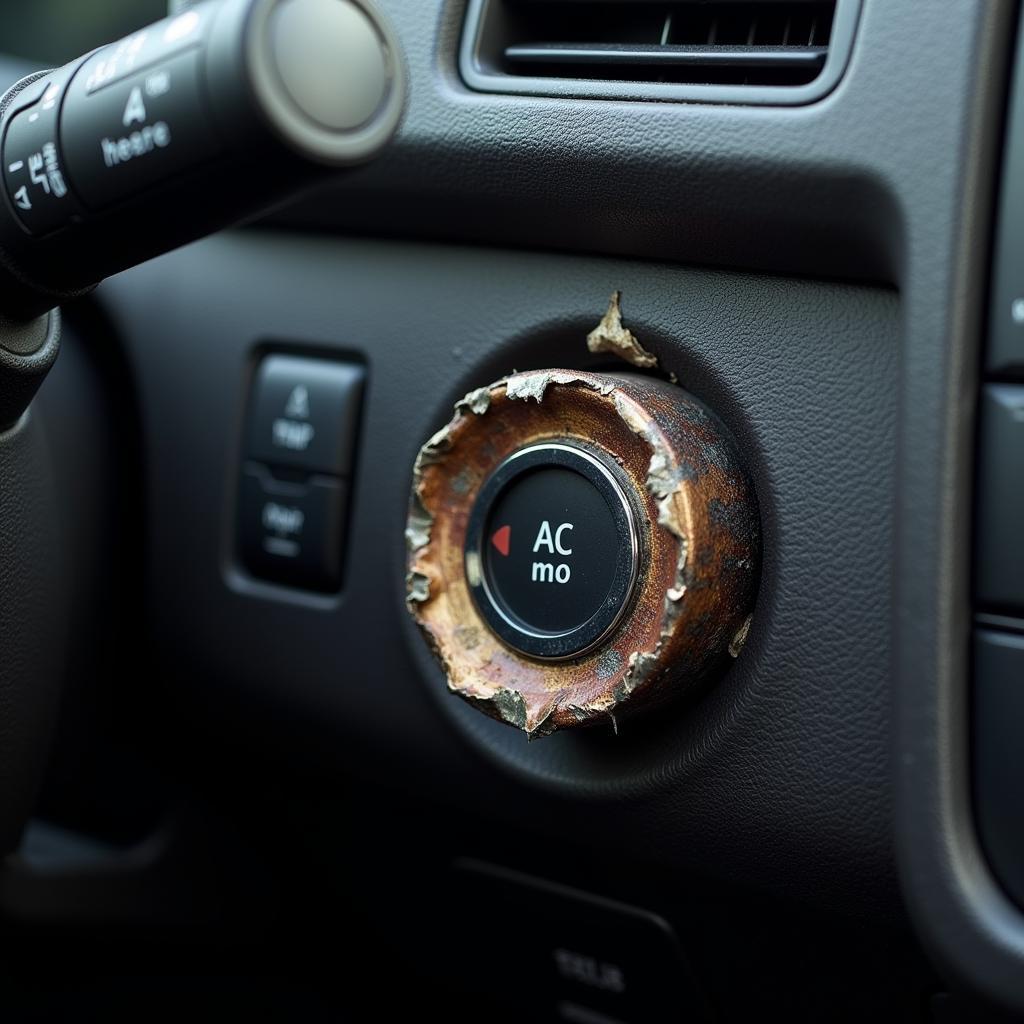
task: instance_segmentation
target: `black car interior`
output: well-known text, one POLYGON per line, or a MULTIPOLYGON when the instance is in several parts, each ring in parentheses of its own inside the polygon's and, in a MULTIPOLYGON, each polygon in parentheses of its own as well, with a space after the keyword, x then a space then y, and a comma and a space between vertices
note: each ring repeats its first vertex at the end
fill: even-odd
POLYGON ((0 1020, 9 1021, 557 1021, 587 1024, 712 1021, 1001 1022, 1024 1018, 1024 22, 1017 0, 132 0, 39 0, 0 9, 0 1020))

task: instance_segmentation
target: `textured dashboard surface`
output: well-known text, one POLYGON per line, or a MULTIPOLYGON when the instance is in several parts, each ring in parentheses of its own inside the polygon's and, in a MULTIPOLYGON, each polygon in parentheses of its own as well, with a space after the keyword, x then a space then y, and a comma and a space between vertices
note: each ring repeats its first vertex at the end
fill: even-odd
POLYGON ((35 413, 29 413, 9 430, 0 433, 0 478, 6 482, 0 493, 0 632, 4 639, 0 679, 0 848, 5 854, 16 846, 21 828, 35 797, 47 750, 46 742, 58 696, 58 682, 70 604, 60 587, 65 560, 57 509, 52 505, 53 469, 45 433, 35 413))
POLYGON ((895 623, 890 694, 895 725, 896 826, 904 893, 923 935, 941 960, 1000 998, 1024 1005, 1024 918, 998 890, 983 862, 971 822, 967 760, 968 581, 972 427, 996 159, 1002 130, 1008 61, 1018 5, 1010 1, 947 0, 937 7, 912 0, 865 0, 849 67, 840 86, 821 103, 784 112, 754 108, 532 100, 473 94, 460 83, 454 63, 463 4, 387 0, 408 52, 413 88, 406 126, 387 161, 292 214, 292 222, 434 235, 890 282, 901 294, 896 486, 895 623))
POLYGON ((384 157, 281 215, 292 223, 473 239, 694 262, 892 281, 902 277, 912 260, 949 253, 964 170, 959 158, 966 140, 984 127, 971 116, 981 79, 1000 89, 1000 64, 986 53, 992 31, 1011 16, 1011 3, 944 2, 941 14, 915 0, 868 0, 864 3, 850 64, 838 88, 820 103, 787 109, 698 104, 551 99, 474 93, 458 77, 457 56, 464 2, 384 0, 380 5, 394 21, 407 56, 412 84, 405 120, 396 143, 384 157))
POLYGON ((888 687, 899 305, 892 291, 679 269, 657 264, 413 245, 317 240, 249 233, 205 242, 110 282, 105 293, 130 342, 140 395, 151 485, 150 597, 161 643, 160 658, 176 690, 192 685, 203 698, 222 682, 241 706, 258 699, 299 716, 343 757, 360 750, 371 770, 419 781, 473 810, 483 802, 498 816, 629 850, 639 846, 663 862, 704 867, 865 909, 894 903, 890 823, 888 687), (766 560, 754 627, 743 655, 721 688, 689 713, 679 708, 613 736, 558 736, 533 744, 451 698, 404 609, 403 527, 412 463, 420 443, 445 421, 456 397, 514 368, 594 366, 583 341, 614 288, 622 288, 628 325, 679 379, 723 418, 744 451, 761 502, 766 560), (237 583, 229 538, 246 382, 256 347, 276 342, 315 352, 356 352, 368 362, 368 388, 349 529, 345 592, 338 602, 298 603, 284 594, 237 583), (469 760, 459 732, 485 757, 469 760))
POLYGON ((896 905, 892 852, 894 814, 909 905, 935 950, 1005 996, 1021 983, 1021 920, 991 884, 971 833, 964 764, 970 437, 993 177, 1014 3, 865 0, 851 62, 841 85, 821 103, 789 110, 541 99, 472 94, 454 71, 462 3, 385 0, 408 56, 412 96, 401 136, 386 158, 276 216, 293 227, 517 246, 534 251, 502 256, 496 252, 244 236, 206 243, 115 280, 104 292, 127 341, 141 396, 150 487, 150 593, 167 677, 230 715, 260 707, 319 736, 325 758, 340 755, 369 771, 417 777, 475 812, 570 832, 859 909, 896 905), (526 749, 444 700, 401 610, 401 521, 412 453, 460 394, 510 369, 582 361, 577 346, 615 286, 625 290, 628 321, 746 445, 766 520, 766 583, 749 647, 726 684, 695 711, 615 744, 552 741, 526 749), (364 351, 372 364, 344 596, 340 602, 277 601, 224 583, 238 436, 252 345, 272 339, 364 351), (881 283, 869 288, 669 268, 653 260, 881 283), (535 255, 544 248, 633 258, 628 262, 535 255))

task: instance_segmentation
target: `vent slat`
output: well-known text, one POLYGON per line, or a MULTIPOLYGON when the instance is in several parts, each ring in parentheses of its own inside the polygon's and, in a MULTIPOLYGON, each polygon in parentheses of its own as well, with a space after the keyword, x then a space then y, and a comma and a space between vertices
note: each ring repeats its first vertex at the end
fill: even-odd
POLYGON ((617 64, 639 66, 686 65, 699 66, 732 65, 748 67, 781 68, 821 68, 827 56, 827 47, 776 47, 756 45, 739 48, 727 46, 690 46, 668 45, 652 47, 637 45, 593 44, 578 46, 555 43, 539 43, 528 45, 516 45, 505 48, 505 59, 514 63, 549 64, 617 64))

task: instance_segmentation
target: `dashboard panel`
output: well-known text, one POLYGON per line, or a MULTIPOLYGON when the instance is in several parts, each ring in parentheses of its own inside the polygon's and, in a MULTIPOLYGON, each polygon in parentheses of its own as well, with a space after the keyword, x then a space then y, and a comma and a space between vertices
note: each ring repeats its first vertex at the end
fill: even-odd
MULTIPOLYGON (((447 1007, 451 1018, 598 1020, 742 1019, 764 1008, 796 1019, 989 1020, 1024 1010, 1024 919, 1019 908, 1019 766, 1010 711, 976 701, 975 636, 1015 650, 1022 627, 1012 601, 986 598, 973 538, 985 515, 986 400, 1019 390, 1017 369, 986 365, 993 242, 1019 235, 1003 131, 1020 120, 1012 103, 1017 4, 862 0, 841 72, 819 98, 785 105, 625 96, 544 95, 465 77, 464 1, 378 0, 404 53, 409 93, 398 136, 382 155, 265 212, 256 223, 208 238, 117 275, 64 309, 64 350, 17 438, 38 430, 51 483, 33 485, 63 531, 50 561, 69 606, 62 711, 31 835, 57 860, 47 876, 23 848, 0 895, 10 948, 73 925, 102 936, 119 920, 118 943, 180 915, 188 937, 170 959, 192 970, 191 936, 215 936, 232 964, 249 928, 329 1020, 342 1012, 333 972, 303 938, 293 963, 284 937, 342 917, 363 945, 350 985, 376 1000, 392 956, 426 1002, 447 1007), (757 593, 745 641, 711 681, 647 712, 533 740, 456 698, 407 608, 409 497, 418 456, 495 381, 543 370, 610 375, 639 372, 692 394, 730 435, 756 498, 761 550, 757 593), (586 344, 618 292, 622 322, 654 364, 631 365, 586 344), (103 885, 77 861, 70 833, 107 844, 103 885), (303 528, 317 536, 298 570, 273 568, 303 528), (313 423, 344 450, 306 457, 313 423), (256 435, 266 393, 269 415, 270 449, 256 435), (254 924, 252 908, 266 890, 268 913, 254 924), (295 374, 268 393, 271 373, 295 374), (329 404, 326 427, 309 409, 329 404)), ((1014 285, 1014 262, 997 265, 998 295, 1014 285)), ((1018 708, 1014 662, 1000 679, 1018 708)), ((1011 516, 982 537, 1014 536, 1011 516)), ((988 559, 1014 587, 1013 562, 988 559)), ((4 637, 28 634, 0 618, 4 637)))

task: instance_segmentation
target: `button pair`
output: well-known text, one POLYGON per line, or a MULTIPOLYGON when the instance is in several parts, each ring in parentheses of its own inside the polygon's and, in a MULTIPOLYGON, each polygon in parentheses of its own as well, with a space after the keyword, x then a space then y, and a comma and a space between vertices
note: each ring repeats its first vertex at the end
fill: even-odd
POLYGON ((346 510, 365 371, 360 365, 306 357, 270 355, 261 362, 255 379, 246 438, 246 457, 239 498, 239 548, 244 565, 255 577, 309 590, 334 591, 340 586, 346 510))

